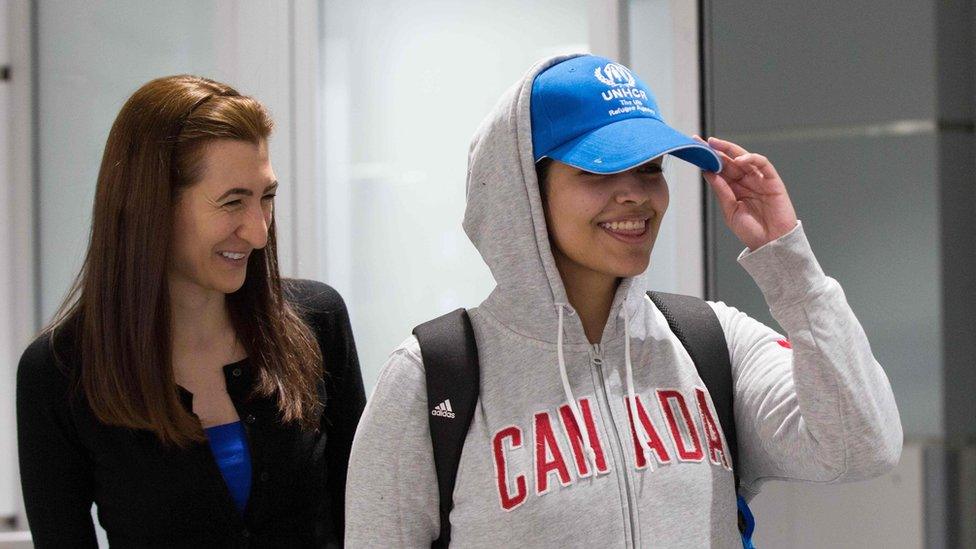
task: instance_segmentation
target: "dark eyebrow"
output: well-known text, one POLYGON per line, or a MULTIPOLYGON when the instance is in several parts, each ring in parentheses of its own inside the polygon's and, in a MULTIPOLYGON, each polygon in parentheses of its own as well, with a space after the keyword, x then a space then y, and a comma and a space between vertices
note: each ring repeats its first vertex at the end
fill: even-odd
MULTIPOLYGON (((252 196, 253 194, 251 190, 237 187, 228 190, 217 199, 217 203, 223 200, 229 196, 237 194, 247 196, 252 196)), ((265 188, 264 192, 266 193, 272 190, 275 190, 278 186, 278 182, 274 181, 265 188)))

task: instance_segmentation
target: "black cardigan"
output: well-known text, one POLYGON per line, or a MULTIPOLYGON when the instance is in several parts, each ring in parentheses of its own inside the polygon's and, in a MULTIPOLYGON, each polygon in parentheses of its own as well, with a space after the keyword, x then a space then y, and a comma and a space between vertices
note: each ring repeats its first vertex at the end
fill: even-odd
MULTIPOLYGON (((340 295, 328 285, 307 281, 286 281, 286 295, 316 334, 324 358, 325 382, 318 389, 326 401, 318 434, 280 423, 275 399, 248 399, 253 380, 247 359, 224 367, 228 392, 246 428, 253 473, 251 494, 243 517, 236 507, 206 442, 184 450, 164 447, 151 432, 108 426, 97 421, 82 398, 69 403, 69 378, 74 368, 71 336, 55 337, 59 355, 68 358, 67 373, 55 363, 50 336, 41 336, 22 354, 17 377, 17 412, 20 472, 28 520, 36 547, 95 547, 96 541, 90 512, 93 501, 112 547, 294 547, 342 545, 346 469, 354 433, 365 403, 365 394, 347 311, 340 295)), ((192 411, 192 394, 179 387, 183 404, 192 411)))

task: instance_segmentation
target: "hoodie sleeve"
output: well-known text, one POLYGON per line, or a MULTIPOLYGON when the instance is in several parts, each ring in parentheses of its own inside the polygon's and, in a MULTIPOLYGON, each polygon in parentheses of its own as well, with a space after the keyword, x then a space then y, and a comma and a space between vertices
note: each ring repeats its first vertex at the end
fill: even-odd
POLYGON ((902 428, 889 381, 872 353, 867 337, 850 307, 839 283, 823 273, 804 234, 801 223, 788 234, 755 250, 744 250, 737 259, 759 286, 774 318, 786 332, 787 338, 741 312, 720 302, 711 303, 724 329, 732 362, 734 385, 734 411, 738 438, 740 475, 744 496, 754 496, 765 479, 787 479, 820 482, 837 482, 864 479, 883 474, 897 463, 902 449, 902 428))
POLYGON ((393 352, 385 366, 360 421, 352 447, 346 489, 346 547, 428 547, 437 536, 440 528, 437 485, 427 413, 425 376, 417 340, 412 336, 393 352))

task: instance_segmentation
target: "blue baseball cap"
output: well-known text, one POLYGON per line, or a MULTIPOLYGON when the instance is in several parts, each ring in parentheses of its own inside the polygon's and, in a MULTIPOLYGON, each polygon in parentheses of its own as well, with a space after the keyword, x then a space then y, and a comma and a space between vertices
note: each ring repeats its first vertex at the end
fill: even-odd
POLYGON ((530 103, 534 161, 548 157, 593 173, 610 174, 625 171, 664 154, 670 154, 693 164, 706 171, 717 172, 721 170, 721 160, 711 148, 668 126, 662 118, 655 97, 647 86, 627 67, 602 57, 586 55, 566 60, 543 71, 534 79, 530 103))

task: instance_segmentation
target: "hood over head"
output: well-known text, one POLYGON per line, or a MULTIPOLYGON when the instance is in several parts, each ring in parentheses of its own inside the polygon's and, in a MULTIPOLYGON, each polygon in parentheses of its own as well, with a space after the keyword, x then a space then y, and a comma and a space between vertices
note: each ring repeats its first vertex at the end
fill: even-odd
MULTIPOLYGON (((566 292, 552 254, 535 168, 532 145, 530 101, 534 78, 547 68, 576 55, 554 57, 538 62, 517 82, 503 94, 492 111, 483 121, 472 140, 469 152, 464 230, 488 266, 497 285, 485 305, 505 325, 524 336, 549 343, 555 343, 558 319, 556 304, 569 304, 566 292)), ((573 315, 566 328, 568 344, 587 344, 578 316, 573 315)), ((620 305, 615 297, 611 318, 620 305)))
MULTIPOLYGON (((469 152, 464 230, 487 264, 497 284, 484 306, 505 325, 521 335, 547 343, 556 343, 560 307, 564 308, 565 345, 589 345, 580 320, 569 305, 565 289, 553 257, 535 169, 530 104, 535 77, 550 67, 583 54, 554 56, 538 62, 516 83, 506 91, 475 133, 469 152)), ((635 277, 623 279, 617 289, 602 340, 611 341, 624 335, 620 319, 624 302, 642 298, 643 289, 634 284, 635 277)))

